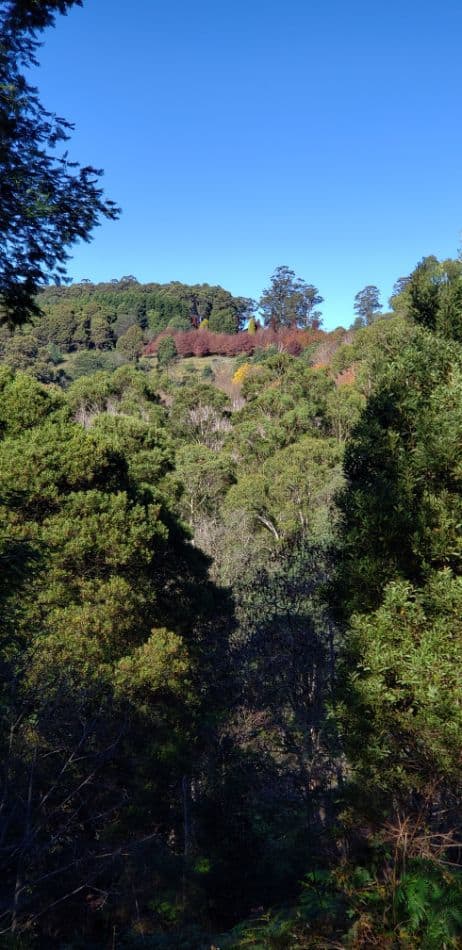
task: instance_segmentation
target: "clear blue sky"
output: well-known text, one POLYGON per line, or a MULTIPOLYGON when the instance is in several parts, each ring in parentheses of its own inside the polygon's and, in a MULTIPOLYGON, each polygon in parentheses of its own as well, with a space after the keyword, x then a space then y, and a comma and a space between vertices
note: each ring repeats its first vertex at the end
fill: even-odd
POLYGON ((55 31, 46 31, 36 80, 46 106, 77 124, 69 149, 72 158, 105 168, 105 191, 124 209, 120 221, 97 228, 92 244, 77 246, 68 270, 73 277, 102 280, 133 273, 139 280, 218 283, 235 293, 258 297, 275 267, 285 263, 322 292, 325 326, 350 323, 354 294, 368 283, 377 284, 386 300, 395 279, 409 272, 423 255, 456 256, 462 225, 462 147, 461 96, 462 0, 389 0, 380 4, 364 0, 232 0, 85 0, 84 7, 58 19, 55 31))

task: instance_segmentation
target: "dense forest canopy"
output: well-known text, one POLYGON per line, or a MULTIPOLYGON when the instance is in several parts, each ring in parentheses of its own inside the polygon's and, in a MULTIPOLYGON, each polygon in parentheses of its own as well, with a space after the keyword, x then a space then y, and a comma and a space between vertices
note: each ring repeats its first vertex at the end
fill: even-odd
POLYGON ((354 327, 326 333, 320 329, 320 292, 285 265, 277 268, 258 303, 209 284, 141 284, 131 275, 102 284, 59 285, 69 248, 77 237, 87 239, 100 216, 116 217, 91 168, 77 169, 53 151, 70 127, 45 111, 23 72, 34 60, 40 34, 73 0, 9 0, 0 5, 1 152, 0 367, 0 935, 3 946, 19 950, 105 948, 173 950, 353 948, 454 948, 462 946, 461 710, 462 622, 462 261, 427 257, 397 282, 384 315, 376 285, 369 284, 354 297, 354 327))
POLYGON ((2 338, 0 427, 2 603, 2 851, 1 927, 19 946, 106 946, 116 927, 121 947, 242 947, 393 946, 458 946, 462 931, 458 859, 460 783, 460 440, 462 359, 457 318, 462 273, 460 262, 429 258, 395 288, 391 311, 351 331, 248 329, 221 335, 200 326, 148 328, 149 313, 166 301, 190 314, 192 294, 211 305, 222 288, 140 285, 131 277, 107 284, 47 288, 38 298, 42 315, 2 338), (185 337, 209 342, 194 357, 179 354, 185 337), (118 334, 115 343, 102 333, 103 316, 118 334), (236 340, 236 350, 214 351, 221 339, 236 340))

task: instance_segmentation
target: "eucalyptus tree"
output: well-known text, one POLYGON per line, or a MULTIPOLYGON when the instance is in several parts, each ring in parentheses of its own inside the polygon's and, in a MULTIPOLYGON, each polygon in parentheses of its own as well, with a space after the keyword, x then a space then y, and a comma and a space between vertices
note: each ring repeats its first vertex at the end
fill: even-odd
POLYGON ((265 325, 275 330, 283 328, 299 328, 318 327, 321 322, 321 314, 318 309, 323 300, 315 286, 296 276, 295 272, 287 266, 283 265, 276 268, 271 278, 270 286, 264 290, 258 304, 265 325))

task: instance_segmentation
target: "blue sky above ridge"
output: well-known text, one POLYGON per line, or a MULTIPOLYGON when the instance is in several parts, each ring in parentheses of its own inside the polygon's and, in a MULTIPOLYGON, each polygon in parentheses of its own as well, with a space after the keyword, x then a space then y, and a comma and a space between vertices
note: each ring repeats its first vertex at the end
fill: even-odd
POLYGON ((91 244, 76 246, 68 271, 74 278, 109 279, 132 273, 140 280, 219 283, 235 293, 258 297, 275 267, 285 263, 322 292, 325 326, 351 323, 354 294, 368 283, 378 284, 385 302, 396 278, 409 272, 423 255, 455 256, 462 226, 462 148, 460 50, 462 34, 462 4, 445 0, 436 8, 426 2, 392 0, 378 7, 362 1, 287 0, 286 4, 256 0, 217 4, 210 0, 159 2, 147 0, 88 0, 44 35, 40 69, 33 75, 46 106, 77 125, 68 149, 73 159, 105 168, 105 191, 124 209, 120 221, 98 227, 91 244))

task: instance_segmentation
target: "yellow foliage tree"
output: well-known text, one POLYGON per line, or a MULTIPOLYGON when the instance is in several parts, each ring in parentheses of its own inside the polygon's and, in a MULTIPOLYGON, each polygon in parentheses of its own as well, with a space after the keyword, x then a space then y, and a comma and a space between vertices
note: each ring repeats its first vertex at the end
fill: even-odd
POLYGON ((252 369, 251 365, 247 362, 238 367, 234 374, 232 379, 233 383, 241 386, 248 376, 252 369))

